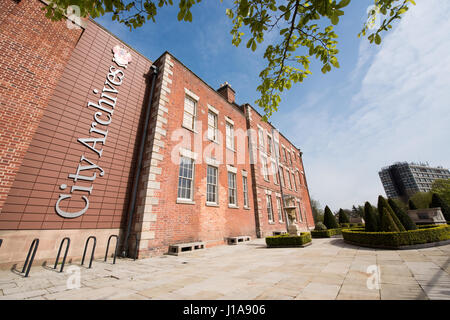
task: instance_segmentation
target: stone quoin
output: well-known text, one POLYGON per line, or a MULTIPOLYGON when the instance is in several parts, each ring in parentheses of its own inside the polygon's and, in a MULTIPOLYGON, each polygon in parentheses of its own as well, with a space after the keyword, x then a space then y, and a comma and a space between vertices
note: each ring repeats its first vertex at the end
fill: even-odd
POLYGON ((169 246, 182 243, 201 242, 207 247, 226 244, 229 237, 263 237, 287 230, 290 223, 295 223, 300 231, 312 230, 314 224, 301 151, 271 124, 263 121, 261 114, 249 104, 237 104, 235 91, 227 81, 215 90, 169 52, 165 52, 153 62, 89 18, 76 28, 68 28, 67 21, 50 21, 41 9, 46 4, 38 0, 0 0, 0 175, 0 266, 4 268, 23 263, 31 243, 36 238, 40 239, 35 261, 53 261, 62 238, 69 237, 71 242, 68 258, 74 260, 81 258, 87 237, 93 236, 97 238, 96 258, 104 254, 110 235, 119 236, 119 247, 131 256, 136 248, 139 258, 167 253, 169 246))

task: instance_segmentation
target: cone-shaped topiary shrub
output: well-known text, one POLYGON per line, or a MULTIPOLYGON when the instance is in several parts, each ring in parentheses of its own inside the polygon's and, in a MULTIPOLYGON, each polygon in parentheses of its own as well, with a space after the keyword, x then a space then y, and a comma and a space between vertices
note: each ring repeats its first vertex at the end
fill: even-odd
POLYGON ((327 228, 322 222, 317 222, 315 225, 315 229, 313 230, 327 230, 327 228))
POLYGON ((382 213, 380 219, 380 231, 385 232, 398 232, 400 231, 398 227, 394 221, 392 217, 395 214, 391 214, 391 212, 385 207, 384 206, 380 212, 382 213))
POLYGON ((440 207, 443 214, 447 222, 449 222, 450 220, 450 207, 437 193, 433 193, 432 196, 432 201, 430 205, 430 208, 433 208, 440 207))
POLYGON ((408 206, 410 210, 414 210, 418 209, 414 202, 411 200, 408 201, 408 206))
POLYGON ((413 221, 406 212, 398 206, 396 202, 392 199, 388 199, 388 203, 394 212, 397 217, 400 221, 406 230, 416 230, 417 228, 416 224, 413 221))
POLYGON ((339 223, 350 223, 350 220, 348 216, 344 211, 342 208, 339 211, 339 223))
POLYGON ((335 217, 331 211, 328 206, 326 206, 324 212, 324 223, 325 225, 328 229, 332 229, 339 228, 339 226, 335 218, 335 217))
POLYGON ((372 206, 369 202, 366 202, 364 208, 364 209, 365 231, 370 232, 374 232, 378 231, 378 219, 376 214, 372 206))
MULTIPOLYGON (((389 205, 385 198, 384 198, 380 195, 378 199, 378 209, 380 216, 380 225, 382 225, 383 224, 381 220, 381 219, 384 214, 384 207, 390 214, 392 219, 397 227, 398 231, 406 231, 406 230, 389 205)), ((385 230, 381 230, 379 231, 383 231, 385 230)))

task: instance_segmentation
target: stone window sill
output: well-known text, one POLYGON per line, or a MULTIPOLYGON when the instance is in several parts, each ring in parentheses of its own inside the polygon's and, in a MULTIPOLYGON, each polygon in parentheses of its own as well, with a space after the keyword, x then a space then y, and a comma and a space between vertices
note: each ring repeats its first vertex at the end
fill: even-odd
POLYGON ((191 204, 191 205, 195 204, 195 201, 187 199, 177 199, 176 202, 178 204, 191 204))

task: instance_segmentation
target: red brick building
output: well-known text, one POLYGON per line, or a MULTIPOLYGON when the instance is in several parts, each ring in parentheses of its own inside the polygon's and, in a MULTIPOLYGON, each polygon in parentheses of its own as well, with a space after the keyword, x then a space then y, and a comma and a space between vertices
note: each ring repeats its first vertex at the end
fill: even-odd
POLYGON ((118 235, 120 244, 134 249, 134 239, 138 239, 140 257, 167 252, 168 245, 201 240, 208 246, 224 244, 227 237, 243 235, 262 237, 286 229, 285 216, 282 224, 278 214, 277 197, 283 195, 286 203, 285 210, 296 212, 298 225, 305 230, 314 226, 300 151, 281 135, 272 133, 272 125, 261 121, 261 117, 250 105, 237 105, 231 85, 225 84, 217 90, 213 89, 167 51, 153 62, 91 20, 85 20, 82 26, 75 27, 70 21, 53 22, 45 18, 40 0, 0 0, 0 240, 0 266, 22 263, 33 239, 40 239, 36 259, 42 261, 54 259, 60 242, 65 237, 71 237, 69 256, 75 259, 82 255, 85 241, 90 236, 96 236, 98 256, 102 255, 110 235, 118 235), (279 143, 281 157, 277 163, 295 183, 291 188, 276 184, 272 176, 265 180, 259 159, 253 163, 250 151, 277 160, 260 143, 257 136, 248 133, 263 128, 265 146, 269 135, 279 143), (266 197, 272 193, 272 221, 269 220, 266 197), (287 161, 283 158, 284 150, 290 154, 287 161))

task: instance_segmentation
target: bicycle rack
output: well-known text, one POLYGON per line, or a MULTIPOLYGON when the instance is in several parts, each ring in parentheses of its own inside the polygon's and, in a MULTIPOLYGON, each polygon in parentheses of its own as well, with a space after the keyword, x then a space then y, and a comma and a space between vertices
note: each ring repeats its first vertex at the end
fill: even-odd
POLYGON ((88 244, 89 244, 89 240, 92 239, 94 240, 94 242, 91 255, 89 266, 88 268, 91 268, 94 255, 94 253, 96 245, 96 238, 95 236, 91 236, 89 237, 88 237, 86 242, 83 254, 81 265, 83 265, 84 264, 85 256, 88 244))
POLYGON ((35 238, 32 243, 28 252, 26 260, 22 270, 22 273, 26 272, 25 273, 25 277, 28 277, 30 270, 34 260, 35 256, 39 243, 39 239, 37 238, 35 238), (30 259, 30 255, 32 251, 33 249, 33 252, 31 256, 31 261, 30 259))
POLYGON ((56 259, 53 270, 54 269, 56 269, 57 265, 60 255, 62 247, 65 241, 67 240, 67 244, 64 255, 60 271, 58 272, 62 272, 64 267, 68 251, 68 250, 70 246, 70 240, 68 237, 64 237, 66 238, 63 238, 60 244, 56 259))
POLYGON ((108 241, 105 256, 104 260, 106 263, 107 259, 108 253, 111 237, 112 238, 114 237, 116 240, 115 250, 114 253, 113 264, 115 264, 116 260, 117 251, 118 245, 118 240, 119 240, 117 235, 111 235, 108 239, 108 241))

